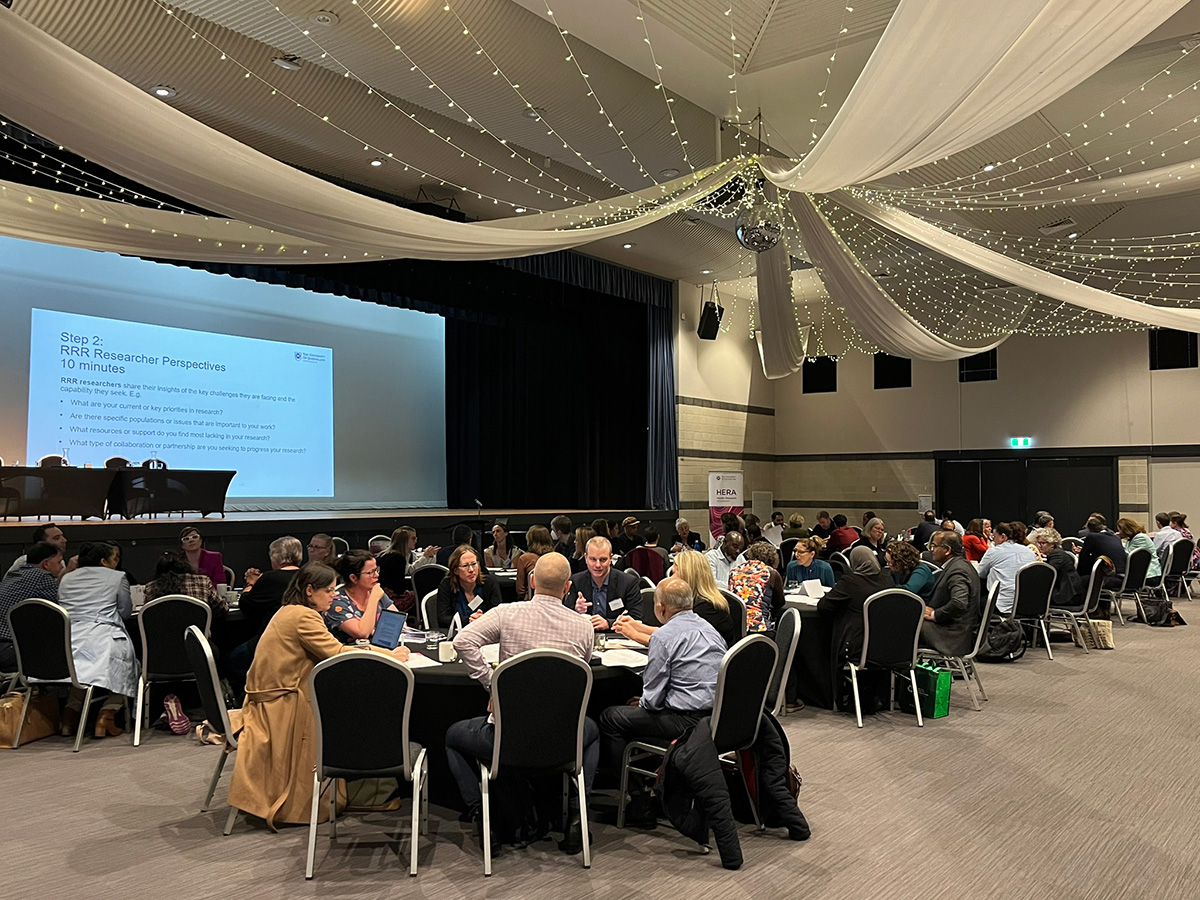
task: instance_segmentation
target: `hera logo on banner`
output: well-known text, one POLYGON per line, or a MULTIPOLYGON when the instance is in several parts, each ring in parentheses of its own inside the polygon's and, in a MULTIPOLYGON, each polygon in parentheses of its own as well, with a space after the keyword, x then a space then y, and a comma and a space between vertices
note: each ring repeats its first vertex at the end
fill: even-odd
POLYGON ((743 505, 744 491, 744 476, 742 472, 709 472, 709 506, 734 507, 743 505))

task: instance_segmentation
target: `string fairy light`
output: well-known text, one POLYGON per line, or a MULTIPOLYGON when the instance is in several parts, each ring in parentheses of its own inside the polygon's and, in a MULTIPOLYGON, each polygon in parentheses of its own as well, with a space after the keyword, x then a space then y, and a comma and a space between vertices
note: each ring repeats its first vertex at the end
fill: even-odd
POLYGON ((672 135, 677 138, 684 162, 692 172, 695 168, 689 157, 687 148, 688 142, 682 135, 674 114, 673 107, 675 99, 670 97, 663 81, 662 66, 658 64, 640 0, 636 0, 637 8, 637 20, 642 24, 643 39, 649 50, 655 81, 655 89, 659 91, 664 100, 668 116, 672 129, 672 135))
POLYGON ((734 115, 732 119, 737 137, 740 153, 744 155, 747 151, 746 142, 747 138, 742 129, 741 117, 743 110, 740 104, 740 97, 738 80, 741 66, 739 62, 741 55, 737 48, 734 26, 734 0, 729 0, 729 5, 723 15, 729 19, 727 27, 730 39, 731 72, 728 77, 732 82, 732 87, 729 92, 733 99, 734 115))

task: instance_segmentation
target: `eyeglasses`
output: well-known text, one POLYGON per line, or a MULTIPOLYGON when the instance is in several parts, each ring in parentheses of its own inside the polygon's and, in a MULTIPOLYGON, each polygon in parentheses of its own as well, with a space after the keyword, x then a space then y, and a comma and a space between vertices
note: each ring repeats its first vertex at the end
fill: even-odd
POLYGON ((370 570, 363 569, 361 573, 361 577, 372 576, 379 576, 379 571, 378 567, 370 570))
POLYGON ((472 569, 477 569, 479 565, 476 561, 472 563, 463 563, 459 564, 456 568, 469 570, 472 569))

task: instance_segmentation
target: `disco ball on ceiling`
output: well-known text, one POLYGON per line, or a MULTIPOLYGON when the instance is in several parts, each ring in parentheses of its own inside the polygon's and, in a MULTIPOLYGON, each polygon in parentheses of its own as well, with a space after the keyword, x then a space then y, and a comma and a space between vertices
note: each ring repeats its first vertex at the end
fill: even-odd
POLYGON ((781 238, 783 228, 782 219, 777 204, 767 199, 761 185, 755 188, 753 199, 738 217, 735 232, 738 241, 747 249, 757 253, 762 253, 774 247, 781 238))

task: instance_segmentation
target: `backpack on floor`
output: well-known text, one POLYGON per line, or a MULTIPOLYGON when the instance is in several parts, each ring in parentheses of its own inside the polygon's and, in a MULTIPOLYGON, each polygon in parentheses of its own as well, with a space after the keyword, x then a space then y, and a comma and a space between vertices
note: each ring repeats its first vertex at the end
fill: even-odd
POLYGON ((989 663, 1009 662, 1020 659, 1025 654, 1026 644, 1023 630, 1019 622, 1006 618, 993 618, 989 625, 976 657, 978 661, 989 663))

